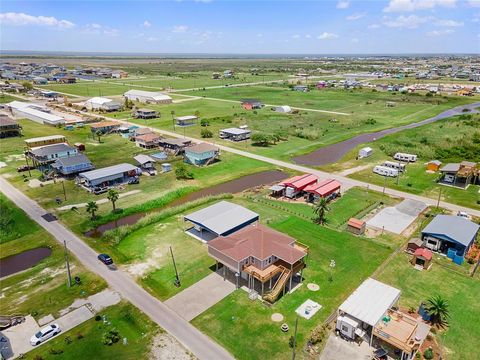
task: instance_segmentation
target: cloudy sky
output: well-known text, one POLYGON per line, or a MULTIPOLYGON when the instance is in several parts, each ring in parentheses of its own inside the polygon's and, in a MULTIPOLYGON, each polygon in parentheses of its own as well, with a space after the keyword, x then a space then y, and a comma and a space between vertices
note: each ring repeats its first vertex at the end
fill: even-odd
POLYGON ((174 53, 205 53, 288 54, 381 53, 480 53, 480 0, 382 0, 360 1, 355 0, 281 1, 184 0, 170 1, 44 1, 2 0, 0 18, 1 50, 71 51, 174 53))

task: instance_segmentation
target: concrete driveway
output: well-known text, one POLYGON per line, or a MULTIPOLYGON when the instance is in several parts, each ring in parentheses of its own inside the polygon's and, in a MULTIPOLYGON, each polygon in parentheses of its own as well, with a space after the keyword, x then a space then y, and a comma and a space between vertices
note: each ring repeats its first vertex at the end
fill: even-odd
POLYGON ((422 202, 410 199, 407 199, 393 207, 387 207, 383 209, 371 219, 367 221, 367 225, 381 229, 383 228, 387 231, 397 234, 401 234, 417 218, 419 214, 427 208, 426 204, 422 202))
POLYGON ((234 284, 228 280, 224 280, 220 274, 214 272, 166 301, 165 304, 185 320, 190 321, 214 305, 233 292, 236 288, 234 284))
POLYGON ((372 359, 372 352, 369 346, 366 342, 363 342, 359 345, 353 342, 344 341, 341 337, 337 337, 335 334, 331 334, 328 339, 324 349, 322 353, 319 358, 319 360, 368 360, 372 359))

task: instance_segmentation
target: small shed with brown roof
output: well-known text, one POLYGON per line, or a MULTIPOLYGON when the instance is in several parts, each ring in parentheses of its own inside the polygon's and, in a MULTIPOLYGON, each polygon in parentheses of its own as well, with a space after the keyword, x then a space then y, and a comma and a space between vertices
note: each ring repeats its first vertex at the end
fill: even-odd
POLYGON ((417 248, 413 254, 413 256, 411 262, 416 268, 418 266, 424 269, 428 269, 431 265, 432 255, 433 257, 432 251, 428 249, 424 248, 417 248))
POLYGON ((366 226, 366 222, 352 217, 353 218, 350 218, 347 224, 347 231, 357 235, 361 235, 364 234, 366 226))

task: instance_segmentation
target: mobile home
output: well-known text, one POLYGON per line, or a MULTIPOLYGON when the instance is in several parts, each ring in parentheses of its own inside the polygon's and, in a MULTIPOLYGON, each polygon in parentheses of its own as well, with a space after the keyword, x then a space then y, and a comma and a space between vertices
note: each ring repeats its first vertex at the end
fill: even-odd
POLYGON ((371 156, 373 153, 373 149, 370 147, 365 147, 361 149, 360 148, 358 155, 359 158, 365 158, 371 156))
POLYGON ((398 162, 386 161, 381 165, 390 168, 395 169, 401 172, 404 172, 406 167, 405 164, 398 162))
POLYGON ((394 155, 394 159, 397 160, 407 162, 415 162, 417 159, 417 155, 413 154, 401 153, 397 153, 394 155))
POLYGON ((373 172, 380 175, 384 176, 393 177, 397 177, 399 172, 397 169, 395 169, 380 165, 378 165, 374 167, 373 172))

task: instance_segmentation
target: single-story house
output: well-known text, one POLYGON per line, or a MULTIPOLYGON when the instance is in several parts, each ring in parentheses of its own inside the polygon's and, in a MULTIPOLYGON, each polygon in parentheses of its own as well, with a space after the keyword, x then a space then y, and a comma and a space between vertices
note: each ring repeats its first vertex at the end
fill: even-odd
POLYGON ((184 153, 184 161, 193 165, 200 166, 208 165, 217 159, 219 155, 219 148, 213 145, 205 143, 201 143, 185 148, 184 153))
POLYGON ((136 110, 135 109, 134 116, 136 118, 144 119, 148 119, 157 118, 158 116, 157 111, 151 109, 141 108, 136 110))
POLYGON ((0 138, 3 138, 19 136, 21 135, 21 126, 13 119, 6 115, 0 115, 0 138))
POLYGON ((370 147, 364 147, 359 150, 358 157, 361 158, 365 158, 371 156, 373 153, 373 149, 370 147))
POLYGON ((282 113, 288 113, 292 112, 292 110, 290 106, 285 105, 283 106, 277 106, 273 108, 274 111, 282 113))
POLYGON ((428 162, 426 166, 426 169, 430 171, 434 171, 435 172, 439 170, 441 165, 442 165, 442 162, 438 160, 432 160, 428 162))
POLYGON ((325 198, 328 200, 336 197, 340 195, 341 183, 336 180, 332 179, 327 179, 320 182, 310 184, 310 185, 306 186, 303 190, 308 196, 307 200, 311 202, 315 202, 321 198, 325 198))
POLYGON ((240 141, 249 139, 251 134, 251 131, 247 129, 233 128, 226 128, 228 129, 223 129, 219 131, 219 136, 221 139, 225 139, 233 141, 240 141))
POLYGON ((401 294, 400 290, 371 278, 368 278, 339 306, 336 328, 343 336, 353 340, 357 337, 368 339, 371 346, 374 340, 385 343, 399 352, 401 360, 409 360, 414 359, 415 355, 430 331, 430 327, 421 320, 392 308, 397 304, 401 294))
POLYGON ((254 99, 242 99, 241 101, 242 105, 245 110, 250 110, 261 109, 263 106, 262 102, 260 100, 254 99))
POLYGON ((165 139, 161 139, 159 142, 159 146, 160 146, 167 150, 167 149, 172 151, 177 155, 183 152, 184 152, 185 148, 186 148, 191 145, 191 140, 175 138, 169 138, 165 139))
POLYGON ((136 146, 147 149, 159 147, 158 146, 161 137, 159 136, 161 135, 152 132, 152 133, 145 134, 143 135, 135 136, 135 142, 136 146))
POLYGON ((273 303, 283 290, 292 291, 294 274, 300 273, 300 281, 302 281, 302 273, 305 266, 305 259, 307 255, 308 247, 304 246, 291 237, 261 224, 251 224, 229 235, 221 236, 208 241, 208 254, 217 261, 217 266, 222 263, 224 278, 228 270, 236 276, 236 288, 240 287, 240 279, 247 281, 249 290, 255 290, 257 284, 260 288, 260 294, 268 301, 273 303), (265 289, 269 292, 264 294, 265 289))
POLYGON ((122 105, 119 103, 110 99, 102 97, 93 97, 85 102, 85 107, 89 110, 101 110, 110 112, 114 111, 118 111, 121 109, 122 105))
POLYGON ((451 259, 458 264, 463 263, 465 256, 471 247, 477 237, 480 227, 479 225, 463 217, 451 215, 437 215, 422 231, 423 246, 431 250, 446 254, 451 259))
POLYGON ((480 171, 476 167, 476 163, 467 161, 463 161, 460 163, 448 163, 439 170, 443 174, 439 183, 459 187, 465 189, 469 186, 472 182, 479 181, 478 176, 480 175, 480 171))
POLYGON ((134 160, 139 164, 141 169, 144 170, 148 171, 150 173, 155 170, 155 166, 156 160, 153 158, 147 155, 143 154, 139 154, 139 155, 134 156, 134 160))
POLYGON ((176 125, 181 126, 191 126, 195 124, 195 123, 198 119, 198 117, 193 115, 186 115, 188 116, 183 116, 177 117, 175 118, 176 124, 176 125))
POLYGON ((66 143, 67 141, 64 135, 49 135, 49 136, 39 137, 27 139, 25 141, 26 146, 29 148, 39 147, 42 146, 55 144, 62 143, 66 143))
POLYGON ((347 225, 347 231, 357 235, 361 235, 364 234, 366 226, 366 222, 352 217, 348 220, 347 225))
POLYGON ((129 90, 122 95, 129 100, 145 103, 164 104, 171 104, 173 99, 169 96, 160 92, 155 92, 139 90, 129 90))
POLYGON ((107 134, 115 131, 119 128, 121 124, 117 122, 111 121, 100 121, 102 122, 95 123, 90 125, 91 131, 94 134, 98 132, 100 132, 104 134, 107 134))
POLYGON ((40 105, 18 101, 12 101, 6 105, 8 105, 13 115, 14 115, 18 118, 26 118, 41 124, 51 125, 54 126, 65 123, 65 119, 63 117, 53 114, 51 114, 49 108, 40 105))
POLYGON ((76 153, 78 154, 72 156, 60 158, 55 161, 52 165, 52 168, 58 173, 62 175, 67 176, 78 173, 94 169, 94 166, 90 160, 84 154, 80 154, 76 153))
POLYGON ((81 182, 88 190, 94 190, 97 188, 108 188, 108 187, 125 183, 141 174, 141 169, 128 163, 120 164, 98 169, 81 173, 78 176, 80 184, 81 182))
POLYGON ((433 254, 431 253, 433 252, 428 249, 424 248, 417 248, 413 254, 411 261, 412 265, 417 266, 418 266, 422 269, 429 269, 431 262, 433 254))
POLYGON ((315 175, 309 174, 305 174, 303 175, 295 176, 282 182, 277 185, 284 188, 282 195, 291 198, 295 198, 302 195, 304 190, 307 186, 312 185, 317 183, 318 179, 315 175))
POLYGON ((406 251, 406 252, 410 254, 413 254, 418 248, 422 248, 423 246, 423 240, 419 238, 411 238, 407 244, 406 251))
POLYGON ((219 236, 227 236, 245 227, 258 221, 259 215, 252 211, 239 205, 226 201, 221 201, 212 205, 185 216, 184 220, 193 224, 193 226, 186 230, 186 233, 205 241, 208 241, 219 236))
POLYGON ((64 143, 60 143, 58 144, 48 145, 32 148, 26 151, 25 155, 31 159, 32 159, 34 166, 40 166, 47 165, 54 162, 58 159, 77 155, 78 151, 77 149, 68 145, 64 143))

